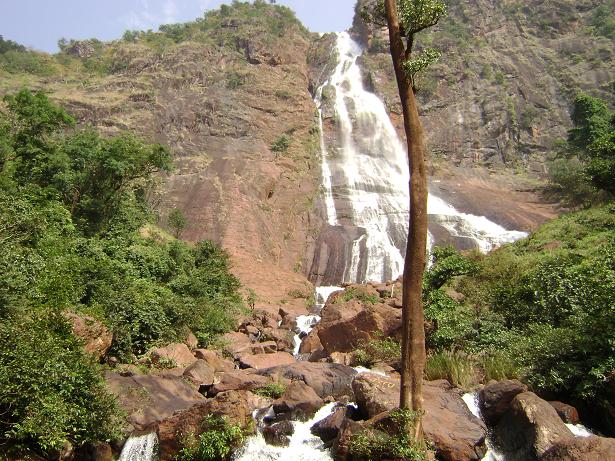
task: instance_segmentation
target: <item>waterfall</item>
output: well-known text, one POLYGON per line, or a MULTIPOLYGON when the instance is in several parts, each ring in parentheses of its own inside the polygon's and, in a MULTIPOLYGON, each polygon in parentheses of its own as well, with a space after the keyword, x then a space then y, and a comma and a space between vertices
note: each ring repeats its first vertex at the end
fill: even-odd
MULTIPOLYGON (((408 185, 409 179, 407 155, 382 101, 374 94, 365 89, 357 59, 362 53, 361 47, 351 39, 347 32, 337 34, 336 50, 338 63, 332 75, 316 92, 315 102, 318 108, 321 131, 322 180, 328 225, 352 225, 363 230, 352 243, 340 282, 352 283, 379 282, 396 279, 403 271, 404 253, 408 229, 409 209, 408 185), (327 116, 333 125, 334 137, 328 146, 325 139, 323 118, 327 116)), ((509 231, 483 217, 460 212, 435 195, 429 195, 428 212, 431 223, 441 226, 452 236, 472 242, 474 246, 485 252, 497 246, 526 236, 524 232, 509 231)), ((430 248, 435 239, 430 235, 428 240, 430 248)))
POLYGON ((119 457, 119 461, 156 461, 158 458, 158 438, 156 433, 154 432, 148 434, 137 436, 131 436, 126 442, 119 457))

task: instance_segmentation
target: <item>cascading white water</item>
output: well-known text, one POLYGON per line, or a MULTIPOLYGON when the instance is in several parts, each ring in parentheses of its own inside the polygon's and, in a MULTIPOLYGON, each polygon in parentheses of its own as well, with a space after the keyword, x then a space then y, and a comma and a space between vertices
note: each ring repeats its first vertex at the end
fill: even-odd
POLYGON ((256 436, 250 437, 245 445, 236 455, 233 459, 236 461, 274 461, 278 460, 293 461, 332 461, 331 453, 323 447, 324 445, 320 438, 311 434, 310 429, 317 422, 330 415, 336 403, 330 403, 319 410, 311 420, 304 422, 293 421, 294 432, 290 439, 289 447, 278 447, 267 444, 262 434, 258 433, 256 436))
POLYGON ((155 432, 139 436, 131 436, 126 442, 119 457, 119 461, 156 461, 158 458, 158 439, 157 434, 155 432))
MULTIPOLYGON (((337 203, 350 203, 352 225, 365 229, 365 233, 353 242, 351 259, 344 271, 343 282, 359 283, 369 281, 381 281, 396 279, 404 269, 402 251, 408 228, 408 192, 409 172, 406 152, 381 100, 374 94, 364 89, 357 59, 362 51, 360 46, 351 39, 347 32, 338 33, 336 48, 338 63, 332 76, 317 90, 315 99, 320 117, 323 184, 328 223, 335 226, 341 219, 336 208, 337 203), (323 135, 323 106, 333 102, 335 124, 340 147, 334 157, 329 153, 323 135), (325 89, 330 86, 336 95, 334 101, 325 101, 325 89), (360 264, 360 258, 365 258, 366 264, 360 264), (365 255, 360 251, 365 246, 365 255)), ((509 231, 483 217, 460 212, 436 196, 430 195, 427 208, 430 219, 445 228, 452 236, 465 237, 473 240, 480 250, 486 252, 497 246, 526 236, 524 232, 509 231)), ((430 247, 434 239, 429 236, 430 247)))

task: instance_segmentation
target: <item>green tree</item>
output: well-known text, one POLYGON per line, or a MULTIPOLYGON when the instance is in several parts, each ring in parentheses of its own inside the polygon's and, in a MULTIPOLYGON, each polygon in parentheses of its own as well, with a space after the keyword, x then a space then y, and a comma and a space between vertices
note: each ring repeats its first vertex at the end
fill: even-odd
POLYGON ((186 227, 188 223, 187 219, 181 210, 175 207, 169 214, 168 221, 169 225, 173 231, 176 238, 179 239, 183 231, 186 227))

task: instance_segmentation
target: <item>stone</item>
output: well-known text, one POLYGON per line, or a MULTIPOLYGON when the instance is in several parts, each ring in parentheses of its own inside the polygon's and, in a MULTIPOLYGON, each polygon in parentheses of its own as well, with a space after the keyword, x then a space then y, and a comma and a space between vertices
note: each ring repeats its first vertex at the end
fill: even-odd
POLYGON ((201 359, 197 359, 194 363, 185 369, 183 376, 187 378, 193 382, 198 385, 203 385, 207 386, 213 384, 215 371, 207 362, 201 359))
MULTIPOLYGON (((433 444, 438 459, 450 461, 461 461, 480 460, 485 452, 486 427, 482 421, 471 414, 457 390, 445 380, 424 382, 423 391, 425 415, 422 420, 426 439, 433 444)), ((352 384, 356 402, 364 418, 371 418, 397 407, 399 398, 400 387, 399 378, 385 377, 370 373, 361 373, 356 376, 352 384)))
POLYGON ((231 332, 223 335, 221 340, 224 345, 222 351, 230 356, 235 356, 237 352, 246 346, 250 345, 252 342, 248 336, 243 333, 237 332, 231 332))
POLYGON ((240 349, 236 351, 235 355, 236 359, 245 354, 250 354, 254 355, 261 354, 269 354, 277 352, 277 343, 274 341, 266 341, 264 342, 252 343, 244 346, 240 349))
POLYGON ((283 422, 276 423, 270 426, 263 427, 262 433, 264 438, 267 443, 276 446, 288 446, 290 441, 289 437, 294 433, 294 427, 291 421, 281 421, 283 422))
POLYGON ((277 380, 282 378, 294 381, 302 381, 313 389, 319 397, 324 399, 329 396, 337 398, 344 396, 352 396, 352 381, 357 372, 352 368, 341 364, 319 363, 301 361, 293 364, 280 366, 260 371, 258 373, 264 376, 269 376, 277 380))
POLYGON ((291 364, 296 362, 295 358, 290 354, 286 352, 273 352, 275 353, 259 354, 244 354, 238 357, 240 367, 245 368, 252 368, 256 370, 260 370, 275 367, 277 366, 291 364))
POLYGON ((311 354, 317 351, 323 350, 322 346, 320 342, 320 338, 318 337, 317 330, 312 330, 308 335, 301 339, 301 344, 299 350, 299 354, 311 354))
POLYGON ((565 423, 574 424, 579 424, 580 420, 578 412, 576 408, 570 405, 557 401, 550 401, 549 403, 556 411, 560 417, 565 423))
POLYGON ((197 359, 191 352, 187 345, 182 343, 173 343, 161 348, 155 348, 151 349, 146 353, 153 365, 164 365, 165 369, 170 364, 175 364, 176 367, 185 368, 194 363, 197 359))
POLYGON ((184 341, 187 346, 192 350, 199 348, 198 347, 198 340, 194 334, 193 335, 192 331, 188 331, 185 341, 184 341))
POLYGON ((215 398, 200 402, 186 409, 176 412, 157 423, 157 428, 160 450, 160 461, 173 460, 181 448, 181 434, 193 433, 197 436, 203 432, 202 422, 205 416, 212 415, 223 417, 231 425, 237 425, 244 429, 253 427, 252 413, 253 409, 250 403, 250 393, 245 391, 229 391, 218 394, 215 398))
POLYGON ((279 328, 267 328, 263 329, 262 334, 262 339, 270 341, 274 341, 277 345, 277 350, 282 351, 288 351, 292 352, 294 349, 294 335, 291 331, 284 329, 279 328))
POLYGON ((513 459, 534 460, 538 459, 557 442, 561 442, 575 437, 566 426, 552 406, 532 392, 523 392, 515 396, 512 400, 509 408, 500 419, 494 431, 495 439, 504 452, 513 459))
POLYGON ((232 370, 234 371, 225 372, 220 375, 219 382, 215 383, 208 391, 208 395, 214 396, 219 393, 232 390, 252 390, 264 387, 273 381, 270 377, 260 375, 255 373, 255 370, 232 370))
POLYGON ((330 415, 314 424, 311 428, 311 433, 319 437, 325 444, 334 440, 338 435, 342 425, 347 416, 348 411, 346 407, 339 407, 333 411, 330 415))
POLYGON ((568 438, 564 440, 557 442, 542 455, 539 461, 600 461, 615 460, 615 439, 602 437, 590 436, 592 437, 576 437, 572 439, 568 438))
POLYGON ((313 389, 301 381, 293 381, 286 389, 283 395, 274 401, 273 406, 275 414, 283 414, 290 419, 296 419, 307 420, 311 417, 324 405, 324 401, 317 395, 313 389))
POLYGON ((235 365, 232 361, 222 358, 219 353, 210 350, 204 349, 198 349, 193 352, 195 357, 199 359, 203 360, 208 363, 209 366, 213 368, 215 372, 222 372, 231 371, 235 369, 235 365))
POLYGON ((499 420, 509 407, 512 400, 515 396, 528 390, 526 385, 517 380, 505 380, 489 384, 479 390, 478 401, 481 415, 488 426, 495 426, 499 420))
POLYGON ((198 392, 181 377, 166 375, 144 375, 122 376, 116 373, 107 372, 105 378, 108 389, 117 396, 120 407, 128 414, 128 421, 136 431, 146 430, 154 426, 160 421, 171 416, 176 412, 184 410, 204 401, 205 397, 198 392))
POLYGON ((84 342, 83 346, 86 353, 93 355, 97 360, 101 360, 106 354, 111 346, 113 338, 112 332, 104 325, 99 321, 90 316, 80 314, 70 311, 65 311, 63 315, 71 325, 73 334, 84 342))

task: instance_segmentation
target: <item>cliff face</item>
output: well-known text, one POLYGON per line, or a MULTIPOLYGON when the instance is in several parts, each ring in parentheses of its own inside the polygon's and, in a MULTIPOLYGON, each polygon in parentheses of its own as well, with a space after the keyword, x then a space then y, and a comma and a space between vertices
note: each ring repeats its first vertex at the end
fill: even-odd
MULTIPOLYGON (((455 165, 496 167, 501 166, 524 166, 537 173, 544 173, 544 155, 549 152, 557 139, 565 137, 570 124, 569 109, 577 91, 587 91, 603 97, 612 94, 615 77, 615 35, 598 24, 613 16, 613 9, 605 6, 605 0, 469 0, 462 2, 448 2, 450 15, 429 33, 419 34, 418 47, 436 47, 442 51, 442 57, 419 81, 418 98, 430 149, 435 159, 443 158, 455 165)), ((384 32, 367 25, 357 15, 353 28, 355 37, 369 49, 362 61, 366 83, 385 100, 393 118, 399 125, 401 115, 388 49, 388 39, 384 32)), ((372 0, 361 0, 357 6, 358 10, 372 0)))

